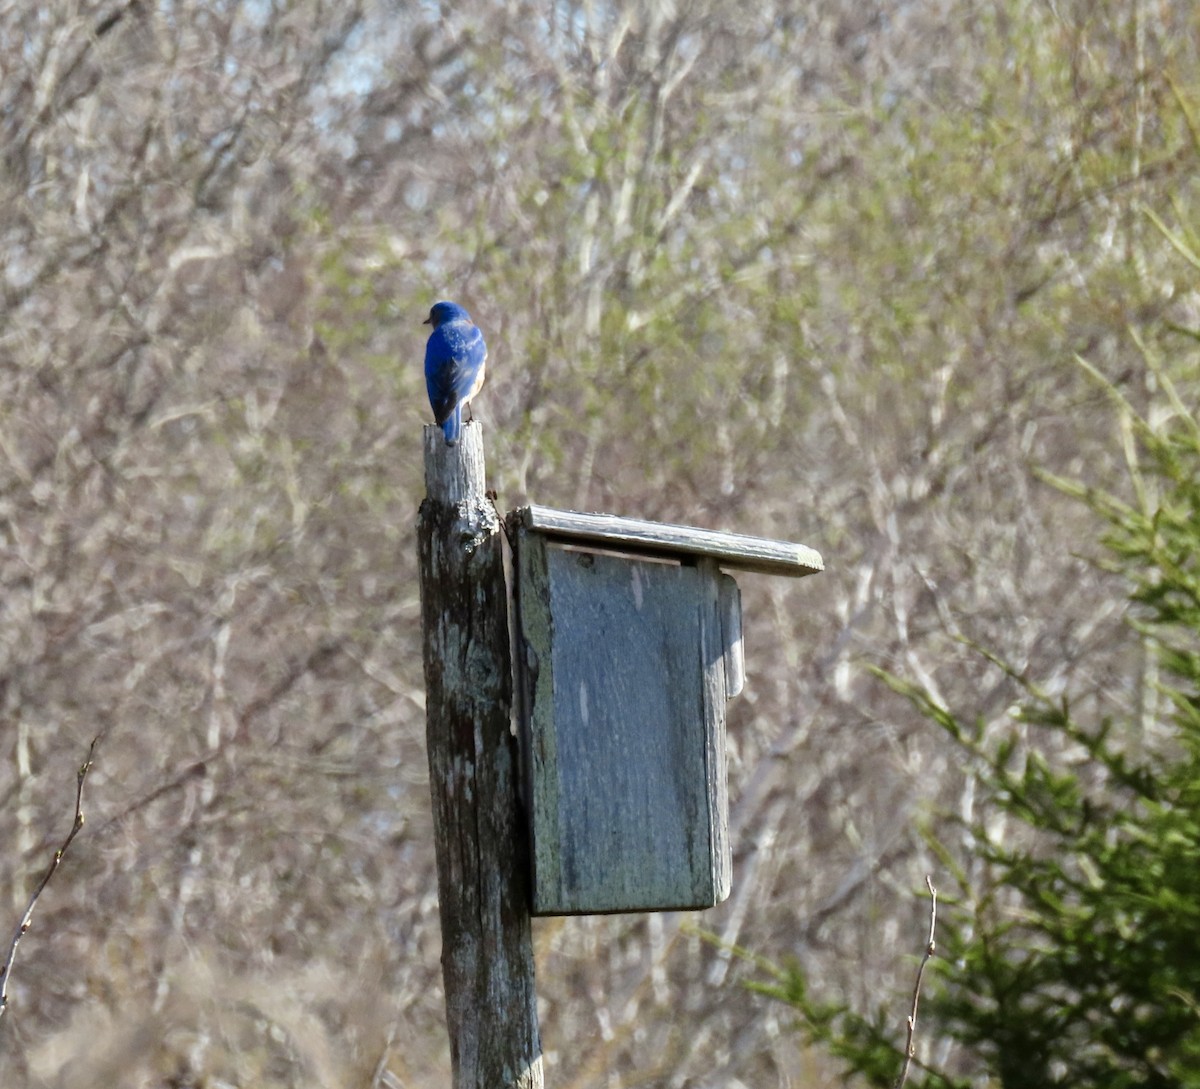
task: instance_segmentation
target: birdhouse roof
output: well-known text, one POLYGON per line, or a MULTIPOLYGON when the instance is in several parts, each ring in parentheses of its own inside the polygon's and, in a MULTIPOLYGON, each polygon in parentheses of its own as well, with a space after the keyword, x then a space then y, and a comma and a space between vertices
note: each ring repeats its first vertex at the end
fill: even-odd
POLYGON ((513 512, 512 516, 520 526, 563 544, 684 560, 694 557, 710 557, 721 567, 769 574, 799 577, 823 571, 822 555, 806 545, 765 538, 604 514, 575 512, 531 505, 513 512))

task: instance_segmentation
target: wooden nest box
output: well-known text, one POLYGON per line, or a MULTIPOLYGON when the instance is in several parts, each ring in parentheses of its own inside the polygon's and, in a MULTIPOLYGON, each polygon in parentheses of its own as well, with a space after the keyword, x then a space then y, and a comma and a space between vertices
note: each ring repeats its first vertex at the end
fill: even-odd
POLYGON ((725 703, 741 691, 744 674, 739 590, 724 568, 798 577, 823 570, 820 554, 802 545, 623 518, 528 506, 508 516, 515 553, 517 614, 516 657, 526 806, 532 855, 533 915, 554 915, 708 908, 728 897, 731 877, 725 753, 725 703))

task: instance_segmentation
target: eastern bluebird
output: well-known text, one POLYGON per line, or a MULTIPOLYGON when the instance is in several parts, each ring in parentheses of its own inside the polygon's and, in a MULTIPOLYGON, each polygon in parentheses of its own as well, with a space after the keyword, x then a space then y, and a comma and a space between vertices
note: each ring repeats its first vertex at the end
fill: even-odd
POLYGON ((434 328, 427 341, 425 360, 425 373, 429 398, 437 424, 442 427, 447 445, 454 446, 459 440, 462 422, 462 410, 479 391, 484 382, 487 350, 481 330, 475 325, 464 308, 453 302, 441 301, 433 306, 424 324, 431 324, 434 328))

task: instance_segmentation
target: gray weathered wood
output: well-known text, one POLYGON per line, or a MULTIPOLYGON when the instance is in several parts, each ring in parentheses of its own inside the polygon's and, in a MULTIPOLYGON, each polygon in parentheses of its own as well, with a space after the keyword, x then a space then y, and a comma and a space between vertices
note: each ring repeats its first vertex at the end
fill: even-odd
POLYGON ((721 573, 715 560, 708 557, 697 564, 702 594, 699 617, 700 653, 704 667, 702 675, 704 690, 702 702, 705 778, 708 801, 710 864, 712 868, 712 901, 714 905, 727 898, 731 889, 732 863, 729 837, 725 715, 727 701, 731 696, 729 684, 731 671, 738 670, 741 649, 740 600, 734 581, 721 573), (738 620, 736 630, 732 626, 731 611, 735 595, 738 620))
POLYGON ((740 591, 735 580, 728 575, 720 574, 719 579, 721 617, 725 643, 726 697, 732 699, 739 695, 744 688, 745 680, 744 647, 742 631, 740 591))
POLYGON ((730 652, 729 595, 714 560, 686 566, 565 549, 526 527, 518 531, 517 558, 521 669, 528 810, 532 832, 535 914, 593 913, 710 907, 729 895, 730 872, 725 775, 724 717, 730 652))
POLYGON ((426 692, 427 737, 443 948, 442 959, 454 1089, 542 1089, 543 1075, 537 1017, 529 910, 527 837, 517 802, 517 755, 510 729, 511 683, 507 606, 499 523, 485 492, 481 426, 469 423, 457 447, 447 447, 439 427, 425 427, 424 446, 427 497, 421 504, 418 527, 426 692))
POLYGON ((723 568, 733 568, 763 573, 798 577, 822 571, 823 561, 819 553, 804 545, 746 535, 720 532, 608 515, 564 511, 531 504, 515 514, 520 523, 547 536, 575 543, 591 543, 611 550, 668 555, 678 559, 681 554, 711 557, 723 568))

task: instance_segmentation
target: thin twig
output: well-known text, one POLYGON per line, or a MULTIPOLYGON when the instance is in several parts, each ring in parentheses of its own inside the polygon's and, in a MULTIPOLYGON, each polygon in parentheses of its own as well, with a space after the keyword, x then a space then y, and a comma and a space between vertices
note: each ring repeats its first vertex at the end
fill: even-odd
POLYGON ((907 1029, 907 1036, 904 1062, 894 1089, 902 1089, 907 1080, 912 1061, 915 1055, 915 1041, 916 1025, 919 1001, 924 972, 929 961, 935 953, 935 936, 937 901, 937 892, 930 876, 926 874, 925 881, 931 897, 931 903, 928 938, 924 954, 919 966, 914 986, 911 1009, 906 1021, 907 1029))
POLYGON ((12 937, 4 963, 0 970, 0 1018, 7 1008, 8 1000, 8 987, 18 946, 21 939, 31 926, 33 913, 40 897, 60 865, 65 854, 84 823, 82 800, 85 779, 92 766, 94 753, 100 738, 96 737, 91 742, 87 759, 77 772, 77 786, 74 819, 72 827, 62 844, 55 853, 48 869, 33 893, 25 911, 12 937))

